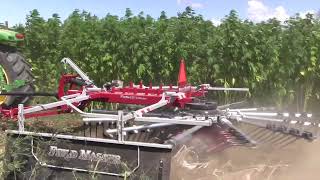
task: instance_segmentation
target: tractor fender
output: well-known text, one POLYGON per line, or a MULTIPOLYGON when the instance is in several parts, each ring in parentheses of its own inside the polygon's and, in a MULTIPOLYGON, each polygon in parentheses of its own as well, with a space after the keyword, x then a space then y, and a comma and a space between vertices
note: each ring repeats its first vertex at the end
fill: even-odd
POLYGON ((0 29, 0 42, 19 42, 24 40, 23 36, 22 38, 21 36, 19 39, 16 37, 19 33, 12 31, 4 29, 0 29))

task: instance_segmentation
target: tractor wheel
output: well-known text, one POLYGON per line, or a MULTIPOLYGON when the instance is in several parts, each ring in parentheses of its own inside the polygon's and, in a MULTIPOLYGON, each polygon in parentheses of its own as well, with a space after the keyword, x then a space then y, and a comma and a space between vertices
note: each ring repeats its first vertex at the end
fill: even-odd
MULTIPOLYGON (((13 83, 17 80, 21 80, 24 82, 23 85, 14 88, 9 92, 34 92, 33 80, 33 76, 31 73, 31 67, 26 61, 22 55, 14 48, 9 47, 5 46, 0 46, 0 71, 2 71, 0 79, 0 86, 3 87, 3 85, 9 85, 13 83)), ((25 104, 31 98, 27 96, 0 96, 0 106, 5 107, 17 107, 18 104, 25 104)), ((2 87, 0 91, 5 91, 2 87)))

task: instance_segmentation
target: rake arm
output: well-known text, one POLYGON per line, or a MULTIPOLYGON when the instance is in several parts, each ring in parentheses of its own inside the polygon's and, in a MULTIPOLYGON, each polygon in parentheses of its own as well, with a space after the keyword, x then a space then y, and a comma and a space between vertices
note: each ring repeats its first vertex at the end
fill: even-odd
POLYGON ((307 139, 312 140, 318 137, 319 125, 319 120, 313 118, 311 114, 304 113, 304 114, 297 113, 293 114, 285 113, 280 113, 257 111, 254 112, 250 111, 241 111, 241 108, 236 110, 226 110, 227 115, 231 120, 249 124, 252 125, 271 130, 275 132, 279 132, 307 139))

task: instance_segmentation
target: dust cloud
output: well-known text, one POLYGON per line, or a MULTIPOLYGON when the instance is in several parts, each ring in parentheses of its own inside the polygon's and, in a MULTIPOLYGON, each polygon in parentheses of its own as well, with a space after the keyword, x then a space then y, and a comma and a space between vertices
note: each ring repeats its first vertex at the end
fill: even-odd
POLYGON ((294 137, 273 133, 269 139, 275 138, 282 139, 279 143, 275 141, 263 143, 254 148, 238 146, 232 146, 221 151, 204 154, 196 152, 197 147, 183 145, 173 158, 171 172, 171 179, 176 180, 300 180, 304 179, 309 180, 320 180, 320 158, 319 154, 320 148, 320 141, 314 141, 310 142, 303 139, 298 139, 294 137), (204 158, 200 156, 206 156, 204 158))

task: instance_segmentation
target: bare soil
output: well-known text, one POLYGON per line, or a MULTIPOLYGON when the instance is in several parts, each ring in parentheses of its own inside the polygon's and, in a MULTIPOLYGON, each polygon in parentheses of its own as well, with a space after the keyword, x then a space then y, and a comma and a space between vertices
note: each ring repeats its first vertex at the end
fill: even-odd
POLYGON ((304 179, 309 180, 320 180, 320 156, 317 154, 320 149, 320 142, 318 141, 309 142, 303 139, 299 139, 288 145, 280 148, 277 146, 269 144, 258 146, 257 148, 239 147, 234 147, 228 148, 221 152, 216 152, 212 154, 208 154, 206 159, 199 160, 198 156, 201 156, 192 150, 192 147, 183 146, 173 159, 171 179, 176 180, 300 180, 304 179))

